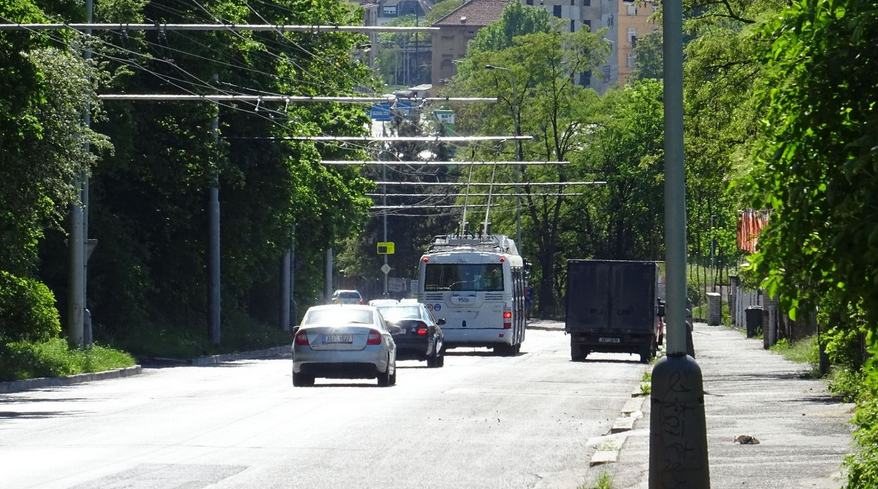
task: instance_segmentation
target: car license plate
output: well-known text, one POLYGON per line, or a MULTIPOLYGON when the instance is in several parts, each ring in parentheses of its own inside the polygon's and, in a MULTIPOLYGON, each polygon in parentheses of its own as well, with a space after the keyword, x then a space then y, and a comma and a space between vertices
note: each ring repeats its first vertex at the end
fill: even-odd
POLYGON ((332 334, 330 335, 324 335, 324 343, 352 343, 352 334, 332 334))
POLYGON ((620 339, 619 338, 605 337, 600 337, 599 340, 600 343, 620 343, 620 339))

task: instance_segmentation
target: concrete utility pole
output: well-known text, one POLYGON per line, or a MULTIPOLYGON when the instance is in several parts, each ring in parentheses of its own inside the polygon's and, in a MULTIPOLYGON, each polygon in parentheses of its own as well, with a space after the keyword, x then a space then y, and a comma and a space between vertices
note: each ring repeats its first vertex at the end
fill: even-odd
POLYGON ((686 226, 683 115, 682 0, 665 0, 663 4, 664 66, 665 188, 665 214, 667 289, 666 314, 668 355, 656 364, 652 374, 649 465, 649 489, 706 489, 710 487, 702 373, 694 359, 687 354, 686 293, 686 226))
MULTIPOLYGON (((208 333, 211 343, 216 346, 220 345, 221 337, 220 322, 221 314, 220 241, 220 206, 218 198, 219 188, 218 173, 213 174, 213 184, 209 191, 208 204, 208 327, 208 333)), ((219 140, 219 108, 217 103, 217 114, 214 119, 213 127, 214 143, 219 140)), ((218 76, 214 75, 213 79, 216 84, 218 76)))
MULTIPOLYGON (((86 282, 87 278, 85 253, 87 238, 87 219, 84 214, 84 209, 87 204, 88 196, 88 184, 87 163, 83 163, 79 176, 75 178, 73 183, 75 191, 76 200, 72 203, 69 213, 68 261, 68 341, 71 347, 82 348, 90 341, 90 332, 85 332, 86 282)), ((93 8, 92 0, 86 0, 85 7, 87 20, 91 23, 93 8)), ((90 108, 87 104, 83 117, 86 128, 90 127, 90 108)), ((90 51, 86 48, 82 56, 88 60, 91 56, 90 51)), ((82 144, 86 152, 90 150, 90 145, 87 141, 82 144)), ((91 34, 90 29, 86 29, 86 34, 91 34)))

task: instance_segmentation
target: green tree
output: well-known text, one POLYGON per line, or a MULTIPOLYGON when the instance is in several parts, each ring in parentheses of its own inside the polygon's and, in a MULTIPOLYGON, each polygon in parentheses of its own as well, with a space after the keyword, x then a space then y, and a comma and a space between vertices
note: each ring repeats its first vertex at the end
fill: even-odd
MULTIPOLYGON (((297 225, 297 291, 306 307, 322 281, 318 272, 326 244, 338 243, 357 233, 368 216, 369 201, 362 196, 372 185, 352 169, 330 169, 318 163, 323 158, 362 157, 361 148, 257 138, 329 134, 363 134, 367 120, 361 107, 336 104, 312 105, 177 103, 107 103, 107 122, 96 120, 94 129, 111 137, 116 153, 106 152, 95 137, 93 148, 103 161, 92 169, 89 233, 101 243, 90 263, 88 307, 93 311, 97 339, 123 339, 139 332, 170 330, 201 337, 205 320, 206 194, 218 174, 222 210, 223 310, 226 318, 246 314, 263 321, 276 322, 278 259, 292 243, 292 226, 297 225), (211 126, 218 113, 222 138, 215 143, 211 126)), ((343 33, 224 32, 98 32, 92 50, 108 74, 107 92, 152 93, 279 93, 299 95, 348 95, 373 86, 368 68, 356 60, 355 50, 365 37, 343 33)), ((32 145, 55 143, 60 154, 55 158, 46 148, 28 154, 28 164, 64 165, 64 172, 34 190, 55 213, 71 199, 58 191, 71 183, 81 164, 95 159, 81 150, 83 131, 75 114, 94 93, 74 84, 88 80, 76 49, 50 57, 38 48, 59 36, 25 36, 2 33, 3 55, 15 60, 17 70, 36 83, 15 81, 14 87, 45 87, 32 98, 39 110, 30 119, 3 115, 4 121, 27 122, 32 129, 20 138, 32 145), (54 71, 19 70, 25 57, 53 67, 54 71), (61 112, 43 100, 62 100, 75 92, 78 98, 61 112), (70 143, 56 135, 57 128, 70 128, 70 143), (35 126, 47 113, 50 124, 35 126)), ((216 22, 243 24, 354 24, 360 13, 341 1, 282 1, 263 8, 236 0, 217 0, 181 5, 177 2, 129 0, 98 1, 96 22, 136 22, 145 19, 171 23, 216 22)), ((62 232, 51 231, 40 245, 41 275, 62 300, 67 289, 62 232)), ((49 2, 45 16, 35 7, 25 13, 38 21, 81 21, 82 9, 73 2, 49 2)), ((12 15, 21 4, 2 4, 4 17, 25 22, 27 15, 12 15)), ((26 98, 9 96, 0 107, 10 107, 26 98)), ((4 127, 3 136, 20 133, 4 127)), ((34 234, 27 245, 37 249, 34 234)), ((14 224, 25 222, 16 214, 14 224)))
POLYGON ((635 49, 636 63, 632 79, 663 79, 663 37, 661 29, 649 32, 637 41, 637 45, 635 49))
POLYGON ((464 0, 442 0, 444 1, 437 2, 429 12, 428 11, 425 17, 425 25, 432 25, 439 20, 458 8, 463 5, 464 0))
MULTIPOLYGON (((481 96, 498 96, 498 103, 490 108, 472 107, 463 118, 484 132, 513 134, 515 120, 521 121, 522 134, 538 135, 539 141, 523 144, 523 160, 562 161, 572 159, 583 150, 589 131, 589 119, 595 116, 598 98, 597 94, 577 83, 580 75, 600 65, 608 50, 607 43, 601 41, 600 35, 583 30, 577 33, 538 33, 515 37, 512 47, 498 51, 472 51, 452 85, 452 89, 481 96), (500 66, 510 71, 477 69, 486 65, 500 66)), ((560 194, 570 189, 562 185, 556 188, 532 187, 529 182, 563 182, 578 177, 565 167, 542 167, 515 172, 503 168, 496 176, 508 181, 523 181, 522 191, 528 195, 522 201, 522 226, 526 230, 522 245, 525 254, 535 260, 535 273, 539 277, 538 308, 545 315, 556 315, 561 271, 564 265, 560 260, 561 216, 565 211, 567 198, 560 194), (557 192, 558 196, 548 197, 531 195, 542 191, 557 192)), ((491 219, 502 229, 509 229, 514 220, 511 212, 491 219)), ((501 154, 506 158, 513 158, 514 145, 504 146, 501 154)), ((480 178, 489 180, 491 173, 481 173, 480 178)), ((495 151, 491 157, 500 157, 495 151)))
POLYGON ((475 38, 470 44, 469 49, 479 51, 499 51, 512 47, 514 38, 518 36, 542 32, 547 34, 553 30, 553 24, 550 15, 547 10, 526 5, 519 2, 512 2, 503 12, 499 20, 479 30, 475 38))
MULTIPOLYGON (((878 218, 874 211, 878 202, 874 189, 878 183, 878 137, 873 128, 878 122, 874 106, 878 91, 873 71, 878 59, 878 30, 873 2, 805 0, 795 2, 764 28, 762 58, 767 67, 760 100, 764 103, 766 139, 759 149, 757 167, 746 182, 756 205, 771 209, 770 224, 759 241, 760 251, 752 261, 770 294, 777 295, 794 317, 799 305, 819 303, 824 308, 834 307, 838 314, 850 317, 850 310, 862 312, 839 325, 855 333, 862 327, 874 353, 878 328, 878 218)), ((862 449, 848 460, 848 488, 874 488, 878 465, 875 441, 878 437, 878 396, 878 370, 873 359, 855 422, 859 425, 854 437, 862 449)))

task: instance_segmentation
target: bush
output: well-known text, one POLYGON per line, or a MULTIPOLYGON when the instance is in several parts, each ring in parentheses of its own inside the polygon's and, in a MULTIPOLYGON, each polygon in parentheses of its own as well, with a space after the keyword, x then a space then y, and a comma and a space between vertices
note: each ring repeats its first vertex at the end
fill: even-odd
POLYGON ((291 333, 257 321, 242 312, 231 310, 224 319, 221 330, 221 346, 218 348, 211 344, 207 335, 206 327, 191 328, 181 327, 173 328, 161 325, 147 324, 128 329, 128 334, 115 345, 139 357, 162 357, 186 360, 205 355, 246 351, 288 345, 293 341, 291 333))
POLYGON ((5 271, 0 271, 0 342, 29 341, 44 341, 58 336, 61 330, 59 314, 55 306, 55 298, 51 291, 41 282, 31 279, 17 277, 5 271))
POLYGON ((41 377, 52 377, 110 370, 134 365, 134 359, 126 353, 97 345, 88 350, 70 350, 65 339, 56 338, 43 342, 13 342, 4 344, 0 343, 0 381, 10 381, 41 377))
POLYGON ((864 396, 858 403, 858 410, 852 422, 858 426, 853 436, 859 448, 856 452, 846 457, 845 464, 848 470, 848 482, 845 489, 875 489, 878 485, 878 444, 878 400, 872 396, 864 396))

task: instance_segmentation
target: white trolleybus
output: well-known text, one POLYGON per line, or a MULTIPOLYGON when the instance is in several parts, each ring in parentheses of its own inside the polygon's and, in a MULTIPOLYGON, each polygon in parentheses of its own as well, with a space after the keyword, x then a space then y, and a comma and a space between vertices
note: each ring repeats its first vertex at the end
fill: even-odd
POLYGON ((517 250, 514 241, 503 235, 441 235, 434 238, 427 252, 421 257, 418 273, 418 301, 425 304, 436 318, 443 318, 447 321, 442 327, 446 348, 466 346, 493 348, 495 353, 503 355, 517 354, 525 337, 526 320, 525 305, 525 275, 524 262, 517 250))

